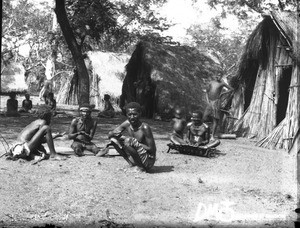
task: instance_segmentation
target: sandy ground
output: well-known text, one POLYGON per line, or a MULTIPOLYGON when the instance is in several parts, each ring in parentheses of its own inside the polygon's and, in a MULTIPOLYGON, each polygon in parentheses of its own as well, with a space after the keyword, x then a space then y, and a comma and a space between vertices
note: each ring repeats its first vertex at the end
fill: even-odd
MULTIPOLYGON (((160 121, 144 120, 151 125, 157 145, 157 160, 154 167, 150 173, 137 173, 132 171, 122 157, 116 155, 114 149, 110 150, 111 156, 99 158, 87 153, 83 158, 72 155, 65 161, 55 161, 47 160, 34 165, 29 161, 7 161, 3 156, 0 160, 0 227, 75 227, 232 227, 294 227, 296 200, 296 161, 294 155, 288 155, 286 151, 278 151, 262 149, 254 146, 254 142, 247 139, 239 138, 235 140, 222 140, 218 150, 218 156, 211 158, 199 157, 172 153, 167 153, 168 134, 170 130, 169 123, 160 121)), ((35 118, 28 116, 17 118, 0 117, 1 142, 0 147, 1 155, 5 152, 4 138, 10 144, 21 129, 35 118)), ((120 116, 113 119, 98 119, 97 132, 93 141, 100 146, 105 146, 107 132, 122 121, 124 117, 120 116)), ((55 117, 52 122, 53 133, 67 131, 72 117, 55 117)), ((65 138, 55 140, 55 144, 59 152, 70 153, 70 141, 65 138)))

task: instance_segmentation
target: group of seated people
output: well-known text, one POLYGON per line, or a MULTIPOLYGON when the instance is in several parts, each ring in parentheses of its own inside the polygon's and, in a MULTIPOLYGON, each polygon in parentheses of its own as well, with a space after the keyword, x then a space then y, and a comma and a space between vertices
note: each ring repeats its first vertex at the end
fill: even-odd
MULTIPOLYGON (((16 117, 20 116, 20 113, 33 113, 32 107, 33 109, 32 101, 29 94, 27 93, 25 94, 25 98, 22 102, 22 106, 19 110, 18 107, 18 101, 16 98, 16 93, 12 91, 9 95, 9 99, 7 101, 7 106, 6 116, 9 117, 16 117)), ((106 94, 104 96, 104 110, 98 113, 98 117, 108 118, 112 118, 115 117, 115 110, 112 105, 110 99, 110 95, 106 94)), ((45 105, 49 106, 54 117, 57 113, 58 113, 56 109, 56 99, 55 101, 53 92, 50 92, 42 98, 44 98, 45 105)))
MULTIPOLYGON (((126 105, 126 112, 127 120, 108 133, 109 144, 102 148, 98 147, 92 142, 97 128, 97 121, 91 117, 92 106, 88 104, 79 105, 79 116, 74 118, 71 122, 68 134, 68 139, 73 140, 71 146, 76 156, 83 156, 85 150, 92 152, 95 155, 101 157, 108 153, 110 146, 113 146, 116 150, 128 163, 132 167, 140 171, 149 171, 154 164, 156 159, 156 146, 150 126, 140 120, 141 112, 141 106, 135 102, 131 102, 126 105), (127 136, 122 135, 127 130, 127 136)), ((25 127, 18 136, 7 154, 8 158, 14 160, 21 158, 30 160, 42 155, 43 159, 63 160, 68 158, 66 156, 60 155, 56 152, 53 139, 60 137, 64 134, 53 134, 50 125, 52 114, 48 106, 41 106, 39 110, 39 118, 25 127), (46 151, 42 144, 47 143, 50 152, 46 151)))
POLYGON ((192 122, 187 123, 186 120, 183 115, 183 109, 179 108, 176 108, 174 113, 174 117, 171 122, 173 129, 173 131, 170 136, 170 140, 173 144, 180 145, 202 146, 208 144, 210 141, 211 137, 210 128, 207 124, 203 122, 203 114, 200 110, 194 111, 192 112, 191 121, 192 122))
MULTIPOLYGON (((22 105, 20 109, 18 109, 18 101, 16 98, 16 94, 15 92, 11 92, 9 95, 9 99, 7 100, 6 107, 6 116, 9 117, 16 117, 20 116, 20 113, 34 113, 33 108, 32 100, 30 98, 30 94, 26 93, 25 95, 25 99, 22 101, 22 105)), ((45 104, 49 107, 51 111, 54 116, 56 115, 56 101, 54 98, 54 94, 51 92, 50 92, 45 100, 45 104)))

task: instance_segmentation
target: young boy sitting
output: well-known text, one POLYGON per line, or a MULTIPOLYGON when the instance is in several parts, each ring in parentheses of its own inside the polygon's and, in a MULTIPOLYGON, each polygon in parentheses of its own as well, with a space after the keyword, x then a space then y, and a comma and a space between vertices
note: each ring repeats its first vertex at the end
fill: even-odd
POLYGON ((200 146, 208 144, 210 139, 210 130, 209 126, 202 122, 202 119, 203 115, 201 111, 195 111, 192 113, 191 122, 187 124, 187 139, 190 145, 196 146, 200 146))
POLYGON ((21 112, 26 113, 30 113, 32 109, 32 100, 30 100, 30 96, 27 92, 25 95, 25 98, 22 102, 22 108, 18 111, 21 112))
POLYGON ((170 141, 174 144, 179 145, 186 145, 186 143, 184 140, 184 133, 186 126, 186 121, 184 117, 183 116, 183 110, 180 108, 176 108, 174 112, 174 117, 171 121, 171 124, 173 128, 173 131, 170 137, 170 141))

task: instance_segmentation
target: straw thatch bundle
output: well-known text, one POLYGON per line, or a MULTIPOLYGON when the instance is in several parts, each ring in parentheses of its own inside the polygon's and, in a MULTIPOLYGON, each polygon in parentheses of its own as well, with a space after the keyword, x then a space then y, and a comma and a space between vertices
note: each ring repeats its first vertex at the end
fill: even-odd
MULTIPOLYGON (((293 155, 298 155, 299 157, 300 153, 300 127, 296 134, 293 141, 292 145, 289 151, 289 153, 293 155)), ((299 165, 300 165, 300 164, 298 161, 299 165)), ((299 179, 298 181, 300 181, 299 179)))
POLYGON ((185 108, 187 112, 196 109, 204 109, 206 105, 206 99, 203 91, 206 87, 209 80, 213 75, 217 75, 221 70, 220 66, 205 53, 200 53, 197 49, 185 46, 172 46, 156 44, 145 42, 139 42, 126 67, 127 72, 124 81, 122 89, 122 94, 120 104, 122 108, 126 102, 136 101, 142 105, 143 109, 143 115, 151 118, 155 114, 165 117, 170 116, 175 106, 180 106, 185 108))
POLYGON ((299 102, 300 98, 299 93, 300 86, 299 63, 299 53, 298 49, 299 29, 297 33, 297 17, 296 13, 284 13, 274 12, 264 18, 249 37, 243 54, 241 58, 238 71, 235 77, 232 78, 231 84, 235 89, 235 94, 232 103, 232 107, 234 116, 239 117, 238 121, 228 123, 230 129, 240 135, 258 139, 257 145, 268 148, 283 148, 288 149, 291 145, 292 140, 299 127, 299 102))
MULTIPOLYGON (((125 76, 125 66, 129 59, 129 55, 128 54, 94 51, 92 52, 88 52, 85 61, 87 68, 89 72, 90 80, 90 103, 95 105, 96 108, 102 108, 103 104, 102 100, 105 94, 109 94, 111 96, 113 103, 117 107, 114 101, 117 101, 121 93, 122 86, 122 82, 125 76)), ((77 104, 77 94, 76 77, 78 76, 74 70, 74 74, 70 77, 64 79, 66 81, 61 88, 58 94, 57 99, 59 103, 68 104, 77 104)))

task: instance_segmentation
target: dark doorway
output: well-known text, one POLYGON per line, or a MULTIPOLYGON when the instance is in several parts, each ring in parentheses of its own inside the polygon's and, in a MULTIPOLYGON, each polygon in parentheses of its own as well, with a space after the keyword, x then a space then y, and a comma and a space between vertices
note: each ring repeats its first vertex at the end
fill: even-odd
POLYGON ((289 67, 283 69, 281 77, 278 83, 279 91, 279 93, 277 105, 276 124, 277 126, 285 117, 288 103, 289 93, 289 87, 291 82, 292 68, 293 67, 289 67))
POLYGON ((246 110, 250 105, 254 89, 258 71, 259 67, 259 65, 257 61, 251 60, 253 61, 249 61, 248 66, 248 67, 244 69, 242 73, 243 73, 245 80, 245 85, 246 85, 244 93, 244 97, 245 101, 244 106, 244 110, 246 110))

